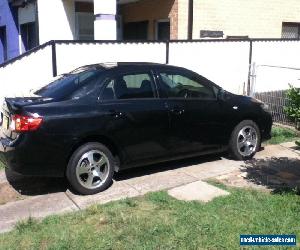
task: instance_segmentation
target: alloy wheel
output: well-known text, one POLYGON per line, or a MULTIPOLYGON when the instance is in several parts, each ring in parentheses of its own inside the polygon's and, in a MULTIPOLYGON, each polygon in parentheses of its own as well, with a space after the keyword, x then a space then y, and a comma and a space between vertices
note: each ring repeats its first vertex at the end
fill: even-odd
POLYGON ((239 132, 237 138, 237 147, 238 151, 241 155, 245 157, 249 156, 254 153, 255 153, 257 148, 258 138, 257 132, 255 128, 251 126, 244 126, 239 132))
POLYGON ((109 172, 110 165, 107 156, 102 152, 98 150, 91 150, 82 155, 82 156, 78 162, 77 166, 76 167, 76 175, 79 182, 83 187, 90 189, 95 189, 101 186, 106 180, 108 176, 109 172))

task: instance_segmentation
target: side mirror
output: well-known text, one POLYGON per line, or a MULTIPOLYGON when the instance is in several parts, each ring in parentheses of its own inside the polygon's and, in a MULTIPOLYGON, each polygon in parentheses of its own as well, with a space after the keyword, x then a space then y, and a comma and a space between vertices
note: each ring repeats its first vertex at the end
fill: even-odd
POLYGON ((218 93, 217 98, 218 100, 225 101, 226 99, 226 91, 224 89, 220 89, 218 93))

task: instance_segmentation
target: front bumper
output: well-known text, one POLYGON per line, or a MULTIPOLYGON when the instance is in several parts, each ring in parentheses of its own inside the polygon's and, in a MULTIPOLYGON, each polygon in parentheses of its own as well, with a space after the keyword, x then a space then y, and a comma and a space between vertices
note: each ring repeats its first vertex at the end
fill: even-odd
POLYGON ((262 128, 261 131, 261 140, 264 141, 271 139, 271 133, 273 122, 271 114, 269 112, 265 112, 265 115, 260 127, 262 128))

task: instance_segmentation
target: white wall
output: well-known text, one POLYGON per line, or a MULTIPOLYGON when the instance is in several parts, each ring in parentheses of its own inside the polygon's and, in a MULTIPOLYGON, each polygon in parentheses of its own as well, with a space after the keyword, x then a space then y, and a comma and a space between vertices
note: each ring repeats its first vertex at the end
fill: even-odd
POLYGON ((19 96, 26 95, 31 89, 35 89, 44 85, 48 83, 52 78, 52 51, 50 45, 42 49, 10 64, 9 64, 4 67, 0 68, 0 98, 5 97, 19 96))
POLYGON ((78 67, 85 65, 98 63, 105 62, 150 62, 165 63, 166 59, 166 47, 165 43, 114 43, 94 44, 90 43, 80 44, 56 44, 57 58, 57 66, 58 74, 66 73, 78 67))
POLYGON ((170 55, 169 63, 175 65, 185 67, 194 71, 202 75, 230 92, 242 94, 243 93, 244 85, 247 86, 248 78, 249 56, 249 50, 250 42, 231 42, 227 41, 225 42, 171 42, 169 55, 170 55))
POLYGON ((39 28, 39 35, 40 45, 51 40, 73 40, 75 36, 75 6, 73 0, 37 0, 38 6, 39 28))
POLYGON ((255 65, 255 81, 254 91, 258 92, 262 92, 276 90, 281 90, 288 89, 288 84, 291 83, 300 87, 299 83, 300 75, 300 58, 299 54, 300 48, 300 41, 257 41, 253 43, 253 48, 252 61, 255 65))

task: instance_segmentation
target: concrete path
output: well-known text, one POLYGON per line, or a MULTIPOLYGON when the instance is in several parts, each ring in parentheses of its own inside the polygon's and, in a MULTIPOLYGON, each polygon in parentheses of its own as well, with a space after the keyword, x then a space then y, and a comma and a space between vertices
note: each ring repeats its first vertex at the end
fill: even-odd
MULTIPOLYGON (((235 171, 245 166, 244 162, 233 161, 216 156, 209 156, 155 165, 136 169, 132 169, 116 175, 114 182, 110 188, 103 192, 92 196, 85 196, 77 195, 69 191, 64 180, 60 179, 38 178, 31 178, 8 174, 6 179, 4 172, 0 172, 0 184, 9 186, 15 192, 21 193, 24 199, 6 203, 0 207, 0 232, 4 232, 10 230, 18 221, 23 220, 29 217, 42 218, 49 215, 79 210, 87 207, 93 204, 98 204, 120 199, 142 195, 148 192, 163 190, 168 190, 183 185, 203 180, 214 177, 225 175, 235 171)), ((267 161, 270 157, 291 159, 300 159, 298 152, 286 145, 278 145, 276 146, 268 146, 262 151, 258 153, 256 158, 267 161)))

